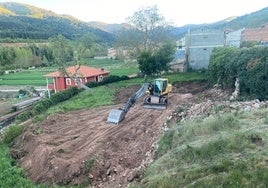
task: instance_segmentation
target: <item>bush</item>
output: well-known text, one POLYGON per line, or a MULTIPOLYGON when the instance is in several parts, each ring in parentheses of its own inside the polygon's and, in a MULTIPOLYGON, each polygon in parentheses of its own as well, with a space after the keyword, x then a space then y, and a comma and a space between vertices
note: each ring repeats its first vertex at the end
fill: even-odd
POLYGON ((12 125, 14 126, 11 126, 7 129, 4 131, 3 136, 3 142, 7 144, 9 144, 18 136, 23 132, 24 127, 22 126, 16 125, 12 125))
POLYGON ((239 78, 240 83, 241 93, 243 95, 249 96, 249 98, 258 98, 262 100, 268 99, 268 60, 268 47, 261 47, 245 49, 229 48, 223 47, 225 48, 218 48, 214 49, 211 55, 208 69, 207 73, 208 79, 211 84, 220 84, 228 88, 234 88, 234 85, 236 78, 239 78))
POLYGON ((25 121, 29 119, 33 116, 32 111, 27 111, 20 113, 17 117, 16 115, 16 120, 20 122, 21 122, 25 121))
POLYGON ((59 103, 67 100, 78 94, 81 91, 76 87, 72 87, 68 89, 57 93, 52 95, 50 99, 48 99, 42 100, 36 103, 31 111, 27 111, 20 114, 16 117, 16 120, 21 122, 26 120, 29 119, 35 115, 39 114, 45 111, 50 107, 59 103))
POLYGON ((26 95, 28 92, 25 90, 21 89, 17 92, 20 94, 26 95))
POLYGON ((112 83, 116 82, 131 79, 128 76, 124 75, 120 77, 121 76, 113 75, 109 75, 111 76, 104 77, 102 81, 100 82, 89 82, 85 84, 86 86, 90 87, 90 88, 99 86, 104 85, 111 83, 112 83))

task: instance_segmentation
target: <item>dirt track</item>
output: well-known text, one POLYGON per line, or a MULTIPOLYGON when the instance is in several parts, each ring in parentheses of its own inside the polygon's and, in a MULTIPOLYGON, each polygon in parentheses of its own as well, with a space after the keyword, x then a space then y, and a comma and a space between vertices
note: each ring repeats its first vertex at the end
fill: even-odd
MULTIPOLYGON (((37 124, 32 124, 23 135, 16 140, 11 151, 13 156, 18 159, 18 164, 26 170, 27 174, 34 182, 39 183, 70 185, 80 184, 90 179, 95 186, 104 187, 125 187, 132 181, 139 177, 142 169, 141 166, 146 166, 145 159, 150 160, 150 152, 162 131, 162 127, 169 115, 180 106, 190 104, 196 100, 196 96, 189 93, 182 92, 169 94, 169 105, 166 110, 144 109, 141 104, 141 100, 135 106, 131 108, 125 119, 118 125, 110 124, 106 122, 110 110, 122 107, 124 103, 116 105, 90 110, 83 110, 61 114, 50 115, 46 120, 37 124), (90 171, 87 170, 85 162, 91 159, 96 160, 93 165, 90 171)), ((124 96, 130 92, 125 91, 118 95, 123 101, 127 101, 124 96)), ((178 87, 173 89, 178 92, 178 87)), ((203 90, 203 86, 197 91, 203 90)), ((133 87, 128 89, 132 91, 133 87)))

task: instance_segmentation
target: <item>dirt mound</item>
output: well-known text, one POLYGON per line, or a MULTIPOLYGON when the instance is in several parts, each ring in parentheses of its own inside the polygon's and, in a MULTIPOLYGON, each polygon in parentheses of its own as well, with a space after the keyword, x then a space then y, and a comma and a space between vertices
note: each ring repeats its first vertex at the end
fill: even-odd
MULTIPOLYGON (((144 109, 141 104, 141 99, 135 106, 131 108, 126 117, 119 125, 110 124, 106 122, 110 110, 122 107, 124 103, 91 110, 82 110, 61 114, 55 114, 50 116, 45 120, 36 124, 29 126, 25 133, 15 141, 11 151, 13 156, 17 159, 20 166, 25 169, 27 176, 35 182, 40 183, 66 185, 74 185, 84 183, 91 181, 93 185, 101 187, 116 187, 120 186, 125 187, 132 181, 140 177, 142 169, 141 166, 146 166, 145 159, 148 159, 151 150, 162 131, 162 127, 169 115, 181 105, 188 104, 192 104, 196 99, 195 95, 188 93, 184 94, 178 93, 170 93, 169 98, 170 104, 166 110, 144 109)), ((118 97, 124 101, 135 92, 140 87, 134 86, 118 93, 118 97)), ((193 85, 202 91, 203 85, 193 85)))
POLYGON ((196 94, 202 92, 206 89, 207 85, 208 85, 207 82, 196 82, 186 81, 184 82, 177 82, 173 84, 173 92, 176 93, 183 93, 181 94, 189 93, 196 94))

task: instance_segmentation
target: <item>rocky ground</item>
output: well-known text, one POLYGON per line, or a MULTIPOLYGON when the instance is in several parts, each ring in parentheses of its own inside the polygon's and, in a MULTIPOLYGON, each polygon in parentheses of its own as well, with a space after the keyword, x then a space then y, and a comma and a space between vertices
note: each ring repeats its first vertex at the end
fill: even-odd
POLYGON ((142 100, 138 101, 130 110, 123 121, 118 125, 107 123, 107 118, 111 109, 117 109, 123 106, 127 99, 140 87, 136 86, 130 87, 118 93, 117 98, 118 104, 91 110, 82 110, 60 114, 60 113, 49 116, 46 120, 36 123, 31 123, 27 130, 14 143, 11 150, 13 157, 18 160, 18 165, 25 169, 27 176, 35 182, 39 183, 67 185, 76 185, 88 181, 92 182, 93 187, 127 187, 131 182, 139 180, 145 167, 153 161, 153 156, 156 146, 157 141, 162 132, 168 129, 166 120, 181 121, 198 117, 208 116, 217 109, 217 112, 222 111, 226 111, 242 107, 246 110, 251 110, 248 108, 258 108, 262 106, 268 106, 267 102, 251 101, 248 105, 236 102, 229 102, 230 92, 225 92, 219 88, 207 88, 206 83, 185 82, 173 84, 173 92, 169 96, 169 104, 167 110, 145 109, 142 106, 142 100))

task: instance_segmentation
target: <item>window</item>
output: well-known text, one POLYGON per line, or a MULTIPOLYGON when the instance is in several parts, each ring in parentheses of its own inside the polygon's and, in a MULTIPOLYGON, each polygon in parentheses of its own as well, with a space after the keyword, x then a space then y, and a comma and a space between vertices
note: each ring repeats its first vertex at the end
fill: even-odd
POLYGON ((70 78, 66 78, 66 85, 71 85, 71 79, 70 78))
POLYGON ((99 77, 99 81, 102 81, 103 79, 103 75, 100 75, 99 77))
POLYGON ((82 84, 83 83, 81 78, 77 79, 79 78, 76 78, 75 85, 79 85, 77 84, 80 83, 82 84))

